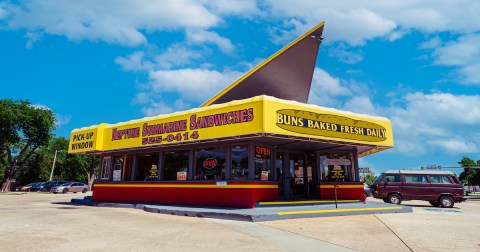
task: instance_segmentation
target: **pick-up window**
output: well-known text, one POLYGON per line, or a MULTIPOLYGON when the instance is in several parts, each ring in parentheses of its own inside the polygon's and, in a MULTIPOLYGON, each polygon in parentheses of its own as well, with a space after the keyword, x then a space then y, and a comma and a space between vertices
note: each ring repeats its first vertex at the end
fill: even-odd
POLYGON ((433 183, 448 184, 452 184, 452 183, 448 176, 432 176, 431 174, 430 178, 430 182, 433 183))

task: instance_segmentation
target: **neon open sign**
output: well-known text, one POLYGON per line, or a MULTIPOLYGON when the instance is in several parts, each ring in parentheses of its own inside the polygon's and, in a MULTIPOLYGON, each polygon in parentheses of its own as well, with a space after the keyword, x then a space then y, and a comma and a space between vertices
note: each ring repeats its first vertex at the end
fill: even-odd
POLYGON ((203 167, 207 169, 213 169, 216 165, 217 167, 217 160, 214 158, 207 158, 203 163, 203 167))

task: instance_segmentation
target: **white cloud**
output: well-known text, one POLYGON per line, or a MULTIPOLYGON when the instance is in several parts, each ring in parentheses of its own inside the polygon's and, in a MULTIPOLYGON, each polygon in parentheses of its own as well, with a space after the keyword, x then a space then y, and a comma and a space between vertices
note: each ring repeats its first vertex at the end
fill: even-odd
POLYGON ((435 58, 434 65, 454 66, 458 69, 455 70, 458 75, 458 81, 465 84, 473 84, 480 85, 480 34, 471 34, 469 35, 461 36, 457 41, 451 42, 441 46, 437 44, 433 53, 433 57, 435 58))
POLYGON ((145 0, 131 1, 125 0, 121 1, 105 0, 100 2, 92 0, 78 1, 56 1, 52 0, 36 1, 22 1, 22 8, 12 8, 11 16, 6 22, 10 29, 26 29, 32 31, 41 31, 48 34, 63 35, 72 40, 100 40, 110 43, 116 43, 129 46, 134 46, 146 43, 147 39, 142 32, 159 30, 189 28, 204 29, 216 26, 221 21, 221 17, 209 11, 201 1, 190 0, 168 1, 153 1, 145 0))
POLYGON ((6 3, 0 3, 0 20, 6 18, 8 13, 6 9, 7 7, 6 3))
POLYGON ((451 139, 447 139, 445 140, 433 140, 429 141, 429 144, 435 146, 441 150, 442 150, 448 153, 474 153, 478 152, 479 148, 479 143, 472 142, 463 140, 451 139))
MULTIPOLYGON (((57 113, 55 113, 55 122, 56 126, 68 125, 71 119, 71 115, 64 115, 57 113)), ((53 111, 51 108, 46 105, 42 104, 31 104, 30 106, 37 109, 48 110, 53 111)))
POLYGON ((257 4, 255 0, 216 0, 214 1, 208 0, 201 1, 211 8, 213 13, 217 13, 231 15, 252 15, 259 14, 260 10, 257 8, 257 4))
POLYGON ((359 62, 363 60, 364 58, 361 51, 357 53, 347 50, 346 46, 342 43, 341 43, 337 46, 332 47, 329 49, 328 56, 338 58, 339 61, 348 64, 354 64, 359 62))
POLYGON ((56 124, 57 126, 68 125, 70 123, 71 119, 71 115, 62 115, 57 113, 55 114, 56 120, 56 124))
POLYGON ((163 114, 167 114, 171 113, 175 111, 180 111, 185 110, 191 107, 191 105, 181 100, 178 100, 173 103, 173 107, 161 100, 157 102, 151 102, 148 106, 144 106, 141 111, 147 116, 154 116, 163 114))
POLYGON ((339 78, 332 77, 329 73, 319 68, 315 68, 312 84, 308 101, 310 103, 330 107, 340 107, 338 97, 346 96, 350 96, 352 94, 349 88, 346 87, 339 78))
POLYGON ((416 156, 437 153, 460 154, 464 155, 480 151, 480 133, 477 133, 480 122, 480 95, 456 95, 449 93, 432 93, 428 94, 417 92, 410 92, 400 97, 388 95, 384 96, 395 101, 391 105, 383 107, 372 102, 369 88, 352 80, 348 81, 334 77, 322 69, 316 68, 314 75, 314 79, 309 99, 309 103, 338 108, 358 113, 384 116, 391 119, 394 134, 395 146, 392 152, 398 153, 409 156, 416 156))
POLYGON ((480 96, 476 95, 455 95, 447 93, 435 93, 431 94, 415 93, 410 93, 403 97, 402 104, 394 107, 382 108, 385 115, 391 118, 396 140, 396 150, 403 154, 415 156, 433 152, 447 152, 450 154, 456 154, 473 153, 480 149, 480 138, 473 138, 472 136, 476 135, 477 129, 480 124, 480 96))
POLYGON ((177 93, 184 99, 190 101, 201 101, 211 97, 240 77, 242 73, 241 72, 226 70, 222 72, 214 70, 185 68, 187 69, 169 70, 163 70, 151 71, 149 74, 152 91, 156 93, 173 92, 177 93))
POLYGON ((343 109, 354 112, 362 114, 377 115, 377 111, 370 98, 366 96, 360 96, 354 95, 350 100, 346 101, 343 107, 343 109))
POLYGON ((146 54, 142 51, 138 51, 131 54, 126 57, 118 57, 115 59, 115 63, 119 64, 121 66, 123 70, 128 71, 141 71, 147 69, 149 69, 148 64, 149 63, 144 61, 144 54, 146 54))
POLYGON ((26 48, 28 49, 32 49, 34 43, 40 40, 42 36, 42 35, 37 33, 31 32, 27 32, 25 36, 27 39, 26 48))
POLYGON ((235 48, 234 46, 229 39, 222 37, 215 32, 206 31, 202 30, 197 30, 193 31, 188 31, 186 35, 187 35, 187 40, 191 43, 196 44, 211 43, 217 45, 222 52, 227 53, 233 53, 233 52, 235 48))
MULTIPOLYGON (((412 29, 427 33, 447 31, 457 33, 472 33, 480 30, 480 17, 478 13, 480 2, 464 0, 444 1, 440 4, 434 0, 385 1, 379 2, 374 0, 358 1, 353 0, 341 1, 332 0, 312 1, 268 0, 266 11, 269 15, 281 19, 294 20, 285 25, 284 32, 276 32, 275 35, 281 35, 289 36, 293 33, 297 35, 307 31, 307 27, 311 27, 321 21, 326 21, 325 38, 325 43, 330 43, 336 41, 343 41, 353 45, 362 45, 368 40, 381 37, 386 38, 391 41, 398 39, 412 29), (458 6, 467 6, 462 9, 458 6)), ((277 41, 282 38, 274 37, 277 41)))

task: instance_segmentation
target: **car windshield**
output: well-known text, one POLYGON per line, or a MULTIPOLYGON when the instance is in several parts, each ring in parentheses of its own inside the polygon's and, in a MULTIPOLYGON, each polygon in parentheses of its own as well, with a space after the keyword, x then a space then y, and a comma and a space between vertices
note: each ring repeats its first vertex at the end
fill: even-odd
POLYGON ((372 181, 371 185, 377 184, 376 183, 377 181, 381 179, 379 178, 382 178, 384 174, 385 173, 382 173, 373 180, 375 181, 372 181))

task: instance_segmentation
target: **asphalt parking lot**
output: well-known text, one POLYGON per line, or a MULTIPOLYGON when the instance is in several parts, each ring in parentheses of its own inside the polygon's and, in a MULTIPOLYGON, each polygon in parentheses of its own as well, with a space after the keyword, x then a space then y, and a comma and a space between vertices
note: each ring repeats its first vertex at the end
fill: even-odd
MULTIPOLYGON (((0 194, 0 251, 99 251, 229 251, 361 251, 480 251, 480 200, 469 200, 450 209, 435 208, 423 201, 409 201, 402 203, 413 207, 413 213, 395 213, 296 219, 259 222, 247 222, 149 213, 138 209, 112 208, 84 206, 70 203, 71 198, 85 196, 85 194, 74 194, 14 193, 12 194, 0 194)), ((370 202, 376 200, 369 197, 370 202)))

